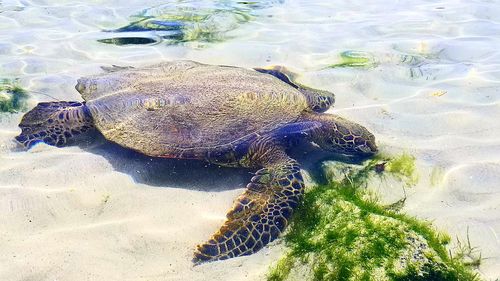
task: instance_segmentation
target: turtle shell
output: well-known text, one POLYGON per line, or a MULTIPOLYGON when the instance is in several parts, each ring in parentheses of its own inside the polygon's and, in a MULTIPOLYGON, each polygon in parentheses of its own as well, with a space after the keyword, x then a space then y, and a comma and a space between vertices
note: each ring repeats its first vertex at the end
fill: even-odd
POLYGON ((294 122, 307 107, 307 100, 299 91, 271 75, 263 74, 253 70, 235 67, 207 65, 191 61, 174 61, 141 68, 117 67, 109 70, 104 74, 79 79, 76 88, 85 100, 94 120, 95 127, 109 140, 147 155, 174 158, 205 158, 207 153, 220 150, 228 146, 235 147, 258 135, 263 135, 288 123, 294 122))

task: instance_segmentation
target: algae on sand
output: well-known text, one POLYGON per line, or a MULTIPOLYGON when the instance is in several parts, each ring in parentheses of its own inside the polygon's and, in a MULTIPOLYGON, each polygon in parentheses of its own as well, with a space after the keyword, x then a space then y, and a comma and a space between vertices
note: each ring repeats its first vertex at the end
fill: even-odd
POLYGON ((340 62, 333 64, 329 66, 330 68, 345 67, 367 67, 365 68, 377 66, 376 65, 375 61, 372 55, 366 52, 358 51, 345 51, 341 53, 340 54, 340 62))
POLYGON ((0 112, 15 113, 21 111, 25 111, 27 108, 27 101, 29 97, 26 91, 18 85, 18 80, 14 79, 0 79, 0 112))
POLYGON ((271 270, 267 280, 425 280, 479 280, 475 272, 464 261, 460 255, 451 257, 445 247, 450 241, 450 237, 435 230, 430 223, 420 221, 380 204, 374 195, 367 191, 368 179, 376 175, 387 176, 394 176, 405 184, 415 184, 414 157, 404 154, 392 159, 373 159, 365 162, 363 166, 345 166, 340 173, 343 177, 326 185, 317 186, 306 192, 303 203, 296 212, 285 238, 287 249, 284 255, 271 270), (381 162, 387 169, 380 169, 381 162))
POLYGON ((390 160, 386 164, 386 170, 391 176, 395 177, 399 180, 404 184, 408 186, 411 186, 416 184, 418 180, 418 176, 416 173, 415 157, 406 153, 404 153, 399 156, 390 160))
POLYGON ((411 80, 422 79, 428 80, 431 79, 435 79, 436 75, 443 70, 441 69, 436 69, 433 65, 435 62, 436 57, 433 55, 423 55, 393 52, 370 52, 354 50, 347 50, 342 52, 338 55, 337 62, 333 64, 329 64, 327 68, 356 68, 366 70, 381 66, 392 68, 391 73, 398 70, 403 73, 406 78, 410 78, 411 80))

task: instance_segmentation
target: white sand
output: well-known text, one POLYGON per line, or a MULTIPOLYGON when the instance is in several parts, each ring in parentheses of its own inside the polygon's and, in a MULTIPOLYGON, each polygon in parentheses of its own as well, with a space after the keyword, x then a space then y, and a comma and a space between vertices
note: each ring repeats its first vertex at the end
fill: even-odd
MULTIPOLYGON (((500 127, 500 60, 499 45, 500 23, 494 21, 500 13, 500 6, 493 4, 448 2, 419 4, 384 1, 369 5, 364 1, 333 5, 325 1, 290 1, 264 12, 274 17, 263 17, 233 32, 237 39, 200 49, 167 45, 120 47, 96 43, 101 28, 117 28, 127 23, 127 17, 157 2, 131 1, 127 7, 111 2, 44 1, 0 4, 0 8, 9 10, 0 14, 0 77, 21 78, 21 84, 33 92, 37 101, 50 101, 43 93, 62 100, 79 100, 79 95, 73 88, 77 77, 100 72, 100 65, 143 65, 165 59, 188 58, 210 63, 255 66, 283 64, 304 73, 300 80, 305 84, 333 91, 337 94, 336 113, 365 125, 375 134, 382 151, 396 153, 407 151, 417 158, 420 180, 418 186, 407 191, 406 212, 435 222, 438 227, 465 242, 468 230, 471 243, 481 251, 483 260, 479 271, 486 280, 500 278, 500 127), (370 69, 321 69, 338 60, 338 54, 346 50, 364 50, 372 53, 379 65, 370 69), (401 62, 402 53, 420 56, 421 64, 401 62), (25 7, 23 11, 12 11, 15 6, 25 7)), ((21 114, 0 114, 0 280, 263 280, 270 264, 280 256, 282 246, 276 243, 251 256, 193 267, 190 261, 194 247, 208 238, 221 224, 227 210, 250 176, 247 172, 165 160, 151 160, 99 140, 89 146, 58 148, 41 145, 27 152, 20 150, 13 141, 21 114)), ((388 202, 402 198, 401 186, 376 185, 388 202)))
MULTIPOLYGON (((0 211, 3 215, 0 229, 2 250, 1 265, 0 275, 2 280, 166 280, 202 280, 208 272, 213 279, 220 275, 226 278, 234 274, 234 267, 242 267, 238 271, 241 280, 254 280, 264 272, 273 255, 267 249, 250 259, 244 259, 193 268, 190 261, 194 246, 208 238, 218 227, 224 219, 223 214, 240 190, 230 190, 209 192, 183 188, 158 187, 134 182, 133 178, 122 172, 117 172, 104 157, 84 151, 80 148, 56 149, 43 145, 27 153, 17 153, 3 156, 0 174, 2 179, 0 211), (248 263, 255 266, 246 267, 248 263)), ((213 172, 222 176, 235 176, 231 174, 213 172)))

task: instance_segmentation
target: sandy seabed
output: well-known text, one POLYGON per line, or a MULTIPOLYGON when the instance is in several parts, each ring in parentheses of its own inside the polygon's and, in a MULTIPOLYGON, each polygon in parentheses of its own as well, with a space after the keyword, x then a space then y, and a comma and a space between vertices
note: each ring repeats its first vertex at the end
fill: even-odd
MULTIPOLYGON (((127 17, 158 2, 131 1, 126 8, 113 1, 93 3, 73 1, 28 1, 0 4, 0 75, 4 78, 20 78, 20 84, 32 93, 31 107, 39 101, 62 100, 81 100, 73 87, 78 77, 100 72, 103 65, 147 65, 161 60, 190 59, 208 63, 250 67, 281 64, 301 73, 300 83, 335 92, 337 96, 336 107, 329 111, 365 125, 376 135, 379 146, 384 153, 408 152, 416 157, 419 176, 418 186, 407 190, 406 212, 429 221, 464 242, 469 237, 471 244, 480 250, 483 258, 479 271, 486 281, 500 278, 500 70, 500 24, 496 20, 500 12, 499 4, 477 1, 446 1, 435 5, 433 1, 405 2, 377 1, 369 5, 362 1, 334 5, 323 1, 288 1, 261 11, 263 15, 233 31, 231 40, 203 47, 158 45, 120 47, 96 42, 104 29, 116 28, 128 23, 127 17), (329 68, 345 50, 358 50, 370 54, 373 66, 364 68, 329 68)), ((14 141, 22 114, 0 114, 0 280, 264 280, 270 264, 279 258, 283 248, 279 241, 251 256, 193 267, 191 261, 193 248, 208 238, 222 224, 226 212, 251 176, 248 171, 225 169, 200 163, 149 158, 118 147, 99 138, 88 143, 59 149, 41 144, 27 152, 20 149, 14 141)), ((401 186, 374 185, 388 203, 403 196, 401 186)))

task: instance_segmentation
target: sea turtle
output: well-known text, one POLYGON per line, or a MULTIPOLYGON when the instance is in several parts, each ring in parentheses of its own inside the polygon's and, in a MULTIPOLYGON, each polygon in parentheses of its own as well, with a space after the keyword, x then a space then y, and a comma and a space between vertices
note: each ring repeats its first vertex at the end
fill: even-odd
POLYGON ((108 140, 150 156, 171 158, 203 160, 225 166, 253 168, 257 170, 244 191, 235 201, 222 227, 205 243, 196 248, 193 259, 195 263, 225 259, 254 253, 279 236, 291 218, 292 212, 299 203, 304 192, 304 185, 299 163, 287 155, 287 151, 298 142, 309 142, 326 151, 349 155, 369 156, 377 151, 374 136, 362 126, 331 114, 322 114, 334 101, 333 93, 313 89, 293 82, 290 75, 283 67, 250 69, 228 66, 210 65, 184 60, 161 63, 146 67, 114 67, 105 69, 106 73, 79 79, 76 87, 85 101, 81 102, 72 101, 42 102, 24 116, 20 124, 21 134, 15 138, 27 148, 40 141, 50 145, 63 146, 74 136, 95 128, 108 140))

